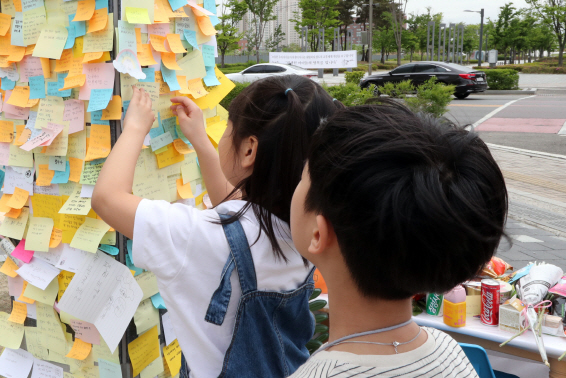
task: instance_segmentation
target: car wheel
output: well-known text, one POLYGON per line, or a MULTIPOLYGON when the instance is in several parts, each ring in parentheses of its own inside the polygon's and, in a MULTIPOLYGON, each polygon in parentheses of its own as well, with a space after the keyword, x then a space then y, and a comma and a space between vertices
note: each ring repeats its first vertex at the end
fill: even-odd
POLYGON ((459 99, 464 99, 468 97, 469 95, 469 93, 462 94, 458 93, 455 93, 454 96, 459 99))

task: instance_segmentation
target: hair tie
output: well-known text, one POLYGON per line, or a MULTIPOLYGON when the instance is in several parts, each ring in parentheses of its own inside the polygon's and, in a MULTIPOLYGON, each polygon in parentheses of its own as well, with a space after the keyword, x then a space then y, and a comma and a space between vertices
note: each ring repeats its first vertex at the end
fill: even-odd
POLYGON ((333 101, 333 102, 338 100, 335 98, 334 97, 332 101, 333 101))
POLYGON ((293 89, 291 88, 287 88, 285 92, 286 97, 287 96, 289 91, 293 91, 293 89))

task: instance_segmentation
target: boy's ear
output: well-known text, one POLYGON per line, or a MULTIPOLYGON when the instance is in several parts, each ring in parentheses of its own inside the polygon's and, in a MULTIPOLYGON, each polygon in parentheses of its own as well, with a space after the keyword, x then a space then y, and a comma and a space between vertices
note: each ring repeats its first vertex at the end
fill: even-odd
POLYGON ((258 139, 254 136, 250 136, 243 141, 240 148, 241 153, 241 157, 240 159, 242 168, 246 169, 254 166, 255 160, 257 152, 258 144, 258 139))
POLYGON ((311 242, 307 251, 312 254, 321 254, 329 248, 335 243, 336 239, 334 231, 332 226, 326 218, 322 215, 316 215, 316 224, 312 235, 311 242))

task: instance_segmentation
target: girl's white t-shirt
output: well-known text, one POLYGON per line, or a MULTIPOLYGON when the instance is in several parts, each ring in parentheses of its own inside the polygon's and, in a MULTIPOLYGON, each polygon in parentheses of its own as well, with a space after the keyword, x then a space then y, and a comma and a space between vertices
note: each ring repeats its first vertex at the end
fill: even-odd
MULTIPOLYGON (((135 266, 151 271, 156 275, 159 289, 167 307, 176 336, 191 370, 191 377, 198 378, 217 377, 221 371, 225 353, 231 341, 241 291, 236 268, 230 277, 232 292, 226 316, 221 327, 204 321, 212 295, 219 285, 222 271, 230 252, 228 243, 221 225, 212 223, 219 220, 218 214, 235 214, 245 205, 246 201, 236 200, 226 202, 213 209, 201 211, 183 204, 143 199, 138 206, 135 217, 132 257, 135 266)), ((274 216, 274 226, 280 246, 289 262, 276 258, 268 238, 263 232, 255 244, 259 229, 259 223, 250 207, 243 215, 240 220, 251 247, 259 290, 274 291, 289 291, 295 289, 305 281, 312 266, 306 267, 300 255, 296 250, 291 239, 289 225, 274 216)))

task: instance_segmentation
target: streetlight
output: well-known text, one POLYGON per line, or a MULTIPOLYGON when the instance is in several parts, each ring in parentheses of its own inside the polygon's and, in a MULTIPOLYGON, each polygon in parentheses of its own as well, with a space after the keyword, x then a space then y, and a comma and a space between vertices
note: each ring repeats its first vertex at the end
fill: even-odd
POLYGON ((482 51, 483 45, 482 47, 483 26, 484 14, 484 10, 482 7, 481 11, 464 10, 464 12, 469 12, 480 13, 481 17, 479 43, 479 49, 478 66, 481 67, 482 59, 482 51))

